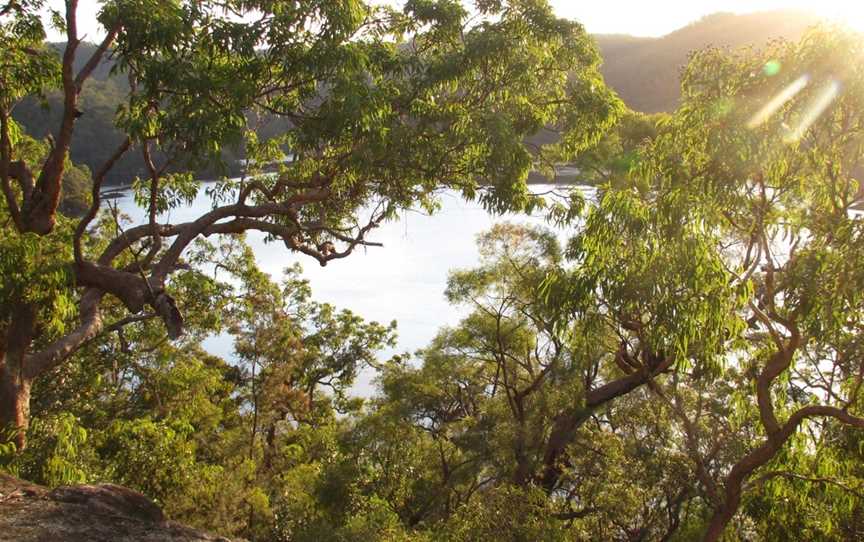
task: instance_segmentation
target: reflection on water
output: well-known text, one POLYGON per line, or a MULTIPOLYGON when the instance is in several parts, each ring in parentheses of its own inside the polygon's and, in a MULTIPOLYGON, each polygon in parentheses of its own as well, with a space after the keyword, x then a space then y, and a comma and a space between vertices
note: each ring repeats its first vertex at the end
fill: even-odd
MULTIPOLYGON (((384 224, 371 233, 370 240, 383 243, 383 247, 360 248, 347 258, 333 261, 323 268, 310 258, 289 251, 280 243, 263 243, 264 235, 257 232, 249 232, 248 241, 253 248, 259 267, 277 280, 284 268, 298 261, 303 265, 304 276, 309 279, 315 300, 350 310, 366 319, 386 323, 395 319, 398 323, 398 343, 395 351, 384 353, 411 352, 426 345, 441 326, 456 324, 465 311, 447 304, 443 294, 450 269, 473 266, 477 261, 475 237, 497 222, 505 220, 518 223, 542 223, 542 218, 521 215, 491 216, 476 203, 465 201, 454 193, 445 193, 441 199, 441 210, 432 216, 416 211, 405 212, 398 220, 384 224)), ((176 209, 163 218, 173 223, 188 221, 209 210, 212 204, 202 188, 193 204, 186 208, 176 209)), ((217 336, 207 340, 204 346, 213 353, 230 359, 234 350, 229 336, 217 336)), ((137 222, 145 221, 145 211, 136 207, 129 192, 115 199, 120 210, 137 222)), ((367 374, 358 385, 358 393, 367 395, 371 390, 367 374)), ((536 191, 544 191, 550 187, 535 186, 536 191)))

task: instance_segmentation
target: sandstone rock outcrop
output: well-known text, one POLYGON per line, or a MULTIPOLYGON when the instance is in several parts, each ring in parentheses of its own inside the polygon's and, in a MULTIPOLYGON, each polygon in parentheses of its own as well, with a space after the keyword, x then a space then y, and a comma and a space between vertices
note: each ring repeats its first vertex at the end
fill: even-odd
POLYGON ((209 534, 166 520, 161 509, 142 494, 121 486, 105 484, 60 487, 52 490, 0 473, 0 541, 31 542, 231 542, 229 539, 209 534))

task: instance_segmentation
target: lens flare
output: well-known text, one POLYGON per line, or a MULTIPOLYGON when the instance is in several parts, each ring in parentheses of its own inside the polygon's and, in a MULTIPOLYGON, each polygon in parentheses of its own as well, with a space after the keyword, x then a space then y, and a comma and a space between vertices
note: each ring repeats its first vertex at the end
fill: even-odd
POLYGON ((770 77, 778 74, 781 70, 781 63, 776 60, 770 60, 765 64, 763 68, 763 72, 765 75, 770 77))
POLYGON ((747 124, 748 128, 756 128, 766 121, 787 102, 807 86, 810 78, 808 74, 804 74, 781 91, 754 115, 747 124))
POLYGON ((822 90, 816 98, 811 103, 809 107, 802 117, 797 127, 793 130, 784 138, 786 142, 794 142, 800 140, 810 127, 822 114, 837 97, 840 91, 840 83, 832 78, 822 90))

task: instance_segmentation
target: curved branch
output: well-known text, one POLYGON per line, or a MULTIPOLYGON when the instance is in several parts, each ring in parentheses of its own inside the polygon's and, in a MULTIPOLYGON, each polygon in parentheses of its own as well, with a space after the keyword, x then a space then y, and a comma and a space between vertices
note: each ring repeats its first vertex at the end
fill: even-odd
POLYGON ((109 31, 105 37, 84 65, 79 71, 74 81, 76 91, 79 95, 82 90, 84 82, 89 78, 94 70, 102 60, 105 54, 111 46, 122 28, 122 24, 118 20, 109 31))
POLYGON ((626 394, 648 382, 656 376, 668 370, 674 363, 673 357, 662 358, 646 354, 646 363, 640 369, 586 393, 584 405, 574 407, 556 417, 549 435, 544 453, 541 485, 547 492, 551 492, 557 484, 562 471, 558 462, 578 430, 589 417, 593 411, 606 403, 626 394))
POLYGON ((27 377, 31 379, 55 367, 84 345, 88 341, 97 335, 102 327, 102 322, 99 304, 104 294, 96 288, 88 288, 82 296, 80 303, 80 313, 79 324, 76 329, 50 344, 39 352, 28 357, 25 362, 25 372, 27 377))
POLYGON ((790 327, 792 335, 784 346, 781 342, 782 347, 771 356, 768 362, 757 378, 756 383, 757 400, 761 422, 765 429, 769 439, 780 438, 780 426, 775 414, 771 394, 771 387, 775 379, 791 366, 795 353, 801 342, 800 335, 794 327, 790 327))
POLYGON ((79 92, 73 72, 76 52, 80 42, 77 33, 77 10, 78 0, 66 0, 66 23, 67 43, 62 58, 61 70, 63 95, 63 113, 54 144, 43 164, 36 185, 36 190, 31 200, 23 206, 25 229, 44 236, 52 231, 56 220, 55 215, 59 202, 66 157, 71 143, 75 122, 79 113, 77 107, 79 92))
POLYGON ((284 202, 268 202, 253 206, 248 206, 240 203, 216 208, 193 221, 177 227, 177 237, 153 269, 153 275, 156 281, 161 283, 177 262, 182 253, 193 240, 205 232, 220 220, 233 217, 242 218, 262 218, 273 215, 278 216, 286 216, 296 220, 297 207, 305 204, 323 201, 332 194, 329 189, 311 189, 291 197, 284 202))
POLYGON ((71 143, 75 124, 81 113, 78 109, 78 100, 84 83, 99 63, 116 38, 121 28, 119 23, 114 25, 94 52, 77 74, 73 73, 76 54, 80 41, 77 34, 77 10, 78 0, 66 0, 66 21, 67 43, 63 54, 61 67, 63 100, 63 111, 59 128, 53 145, 41 168, 32 197, 25 195, 18 226, 20 230, 34 232, 44 236, 52 231, 56 220, 56 212, 60 201, 65 163, 71 143))
POLYGON ((797 430, 801 423, 807 419, 817 417, 830 417, 857 428, 864 429, 864 418, 857 417, 850 414, 845 410, 825 405, 809 405, 798 410, 771 436, 763 441, 761 445, 750 452, 733 466, 725 480, 724 503, 715 510, 704 538, 707 541, 715 541, 719 539, 726 526, 734 516, 740 504, 744 487, 744 482, 759 468, 771 461, 780 449, 797 430))

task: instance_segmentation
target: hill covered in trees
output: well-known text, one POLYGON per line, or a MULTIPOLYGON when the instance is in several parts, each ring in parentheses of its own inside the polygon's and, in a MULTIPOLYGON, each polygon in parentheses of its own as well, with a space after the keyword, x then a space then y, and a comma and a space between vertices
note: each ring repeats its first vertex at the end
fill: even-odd
POLYGON ((594 35, 604 61, 601 71, 607 83, 613 88, 630 108, 636 111, 650 113, 671 111, 677 106, 679 95, 680 74, 691 52, 710 46, 723 47, 763 46, 768 40, 780 38, 796 41, 809 28, 819 23, 820 19, 809 13, 793 11, 771 11, 748 14, 719 13, 707 16, 685 27, 659 38, 634 37, 627 35, 594 35))
MULTIPOLYGON (((798 39, 807 28, 819 23, 819 19, 812 15, 793 11, 776 11, 741 15, 722 13, 711 15, 660 38, 648 38, 623 35, 594 35, 603 59, 601 71, 608 85, 616 91, 628 107, 635 111, 650 113, 671 111, 678 103, 680 73, 690 53, 708 46, 727 46, 762 45, 772 38, 798 39)), ((82 136, 72 143, 71 156, 73 162, 87 166, 92 170, 107 160, 124 136, 114 125, 115 112, 123 102, 129 84, 124 75, 112 75, 110 59, 97 66, 84 88, 80 101, 82 114, 77 125, 82 136)), ((61 106, 60 94, 54 92, 44 100, 28 99, 17 106, 14 116, 34 138, 41 139, 56 129, 60 122, 61 106)), ((140 153, 129 153, 122 157, 107 176, 107 183, 128 183, 137 176, 144 176, 146 172, 140 153)), ((286 125, 283 120, 264 115, 256 129, 265 137, 275 134, 286 125)), ((243 156, 243 150, 234 146, 222 150, 230 164, 243 156)), ((78 62, 82 64, 96 46, 84 43, 78 62)), ((226 171, 210 171, 206 173, 238 173, 237 168, 226 171)), ((55 44, 55 50, 62 50, 63 44, 55 44)))

